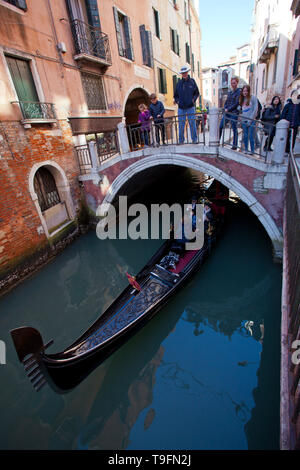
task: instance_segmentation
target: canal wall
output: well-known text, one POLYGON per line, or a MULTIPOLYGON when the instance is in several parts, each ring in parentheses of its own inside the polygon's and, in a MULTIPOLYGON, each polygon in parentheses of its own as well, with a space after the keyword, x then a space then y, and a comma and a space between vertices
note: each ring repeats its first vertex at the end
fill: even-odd
POLYGON ((55 237, 69 224, 75 222, 81 196, 78 180, 79 171, 77 160, 75 155, 71 128, 66 120, 61 120, 50 126, 45 124, 25 129, 19 121, 2 121, 0 127, 0 199, 1 203, 0 212, 0 279, 17 266, 44 250, 54 245, 55 237), (41 183, 35 178, 41 167, 52 179, 51 184, 53 184, 62 209, 62 217, 57 219, 57 227, 50 229, 48 211, 42 211, 40 204, 40 198, 48 199, 52 197, 51 189, 45 192, 45 188, 36 187, 41 183))

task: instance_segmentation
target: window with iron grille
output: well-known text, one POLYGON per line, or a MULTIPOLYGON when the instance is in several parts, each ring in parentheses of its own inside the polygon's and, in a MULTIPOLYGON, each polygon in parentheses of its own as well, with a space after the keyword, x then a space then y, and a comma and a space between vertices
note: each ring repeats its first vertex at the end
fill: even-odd
POLYGON ((27 11, 27 7, 26 0, 4 0, 5 2, 10 4, 16 7, 25 11, 27 11))
POLYGON ((46 167, 41 167, 36 173, 34 177, 34 189, 37 195, 39 204, 42 212, 60 203, 60 199, 54 178, 50 171, 46 167))
POLYGON ((82 72, 81 73, 82 82, 87 104, 89 110, 102 110, 107 109, 106 104, 105 95, 102 77, 93 74, 82 72))

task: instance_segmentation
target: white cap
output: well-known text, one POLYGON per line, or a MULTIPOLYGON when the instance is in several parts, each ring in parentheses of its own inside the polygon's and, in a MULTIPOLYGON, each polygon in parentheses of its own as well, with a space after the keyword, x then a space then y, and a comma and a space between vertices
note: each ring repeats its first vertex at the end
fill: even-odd
POLYGON ((179 74, 185 73, 190 71, 190 67, 188 66, 182 66, 179 73, 181 73, 179 74))

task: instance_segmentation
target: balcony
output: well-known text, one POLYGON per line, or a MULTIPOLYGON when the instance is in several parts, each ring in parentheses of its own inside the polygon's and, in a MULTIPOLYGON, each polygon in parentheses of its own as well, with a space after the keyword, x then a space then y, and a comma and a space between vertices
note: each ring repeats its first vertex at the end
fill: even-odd
POLYGON ((75 50, 76 54, 73 58, 77 61, 91 61, 107 67, 112 65, 109 41, 108 36, 99 29, 91 26, 80 20, 76 19, 71 22, 71 27, 75 45, 75 50))
POLYGON ((278 48, 279 42, 279 33, 275 25, 269 25, 268 31, 265 37, 261 47, 259 51, 259 57, 258 61, 261 63, 266 63, 270 58, 272 53, 274 53, 275 49, 278 48))
POLYGON ((36 124, 40 123, 44 124, 56 122, 57 119, 54 106, 52 103, 33 102, 27 101, 15 101, 11 104, 18 104, 20 108, 23 117, 22 124, 36 124))

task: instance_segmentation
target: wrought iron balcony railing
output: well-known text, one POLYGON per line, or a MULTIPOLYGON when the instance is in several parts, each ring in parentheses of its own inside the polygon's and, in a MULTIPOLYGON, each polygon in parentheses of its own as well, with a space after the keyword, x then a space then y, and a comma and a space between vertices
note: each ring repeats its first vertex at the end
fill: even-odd
MULTIPOLYGON (((76 55, 81 56, 83 53, 85 56, 89 56, 93 58, 100 59, 104 64, 108 65, 112 65, 111 57, 109 41, 108 35, 104 33, 98 28, 93 27, 80 20, 76 19, 71 22, 71 26, 73 37, 74 38, 76 55)), ((76 57, 78 59, 81 57, 76 57)))
POLYGON ((54 104, 50 103, 37 102, 23 101, 16 101, 12 103, 17 103, 21 110, 24 121, 34 121, 38 122, 49 121, 54 121, 57 119, 55 111, 54 104))
POLYGON ((263 63, 268 61, 272 52, 274 51, 274 49, 278 47, 279 43, 279 33, 276 25, 269 25, 267 33, 263 41, 259 51, 259 62, 263 63))

